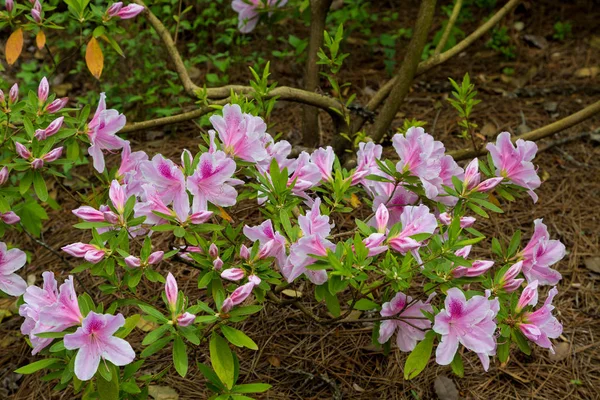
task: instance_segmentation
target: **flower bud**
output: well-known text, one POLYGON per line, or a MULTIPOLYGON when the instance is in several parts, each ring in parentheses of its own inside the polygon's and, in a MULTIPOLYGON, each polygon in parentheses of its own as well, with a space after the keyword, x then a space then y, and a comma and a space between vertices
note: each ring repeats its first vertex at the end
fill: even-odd
POLYGON ((463 267, 459 266, 452 271, 452 273, 455 278, 464 277, 476 277, 481 275, 488 271, 494 264, 494 261, 477 260, 473 262, 472 267, 463 267))
POLYGON ((89 244, 85 244, 81 242, 77 242, 60 248, 68 254, 72 256, 80 258, 84 256, 87 252, 97 249, 94 245, 89 244))
POLYGON ((221 310, 222 313, 227 313, 232 309, 234 305, 232 299, 228 297, 228 298, 225 299, 222 305, 221 310))
POLYGON ((105 221, 110 223, 112 224, 116 224, 119 222, 119 218, 118 217, 114 212, 110 211, 107 211, 103 213, 105 221))
POLYGON ((177 303, 178 293, 178 288, 177 283, 173 275, 169 272, 166 280, 165 289, 166 298, 170 308, 173 310, 175 309, 177 303))
POLYGON ((177 318, 177 324, 182 327, 186 327, 190 325, 194 322, 196 317, 195 315, 188 312, 184 312, 186 313, 180 314, 177 318))
POLYGON ((538 293, 537 289, 538 285, 538 281, 536 280, 526 286, 521 295, 519 299, 515 310, 518 313, 525 307, 529 305, 533 305, 537 304, 538 298, 538 293))
POLYGON ((38 99, 41 104, 45 103, 48 98, 49 92, 49 85, 48 81, 46 77, 43 77, 38 87, 38 99))
POLYGON ((375 215, 376 221, 376 226, 379 233, 385 233, 389 219, 389 212, 385 204, 381 203, 378 208, 375 215))
POLYGON ((15 149, 17 153, 21 158, 25 159, 29 159, 31 156, 32 155, 30 151, 22 144, 18 142, 15 142, 15 149))
POLYGON ((190 216, 190 222, 193 224, 201 224, 206 222, 211 217, 213 213, 210 211, 202 211, 194 213, 190 216))
POLYGON ((6 0, 5 4, 7 12, 10 13, 11 13, 14 7, 14 1, 12 0, 6 0))
POLYGON ((261 280, 258 276, 254 275, 250 275, 248 279, 250 283, 251 283, 255 286, 258 286, 261 282, 261 280))
POLYGON ((5 95, 2 89, 0 89, 0 105, 5 105, 6 100, 5 95))
POLYGON ((57 133, 62 126, 64 119, 64 117, 59 117, 51 122, 46 129, 42 130, 36 130, 36 132, 34 136, 39 140, 43 140, 57 133))
POLYGON ((475 190, 479 192, 486 192, 491 190, 501 183, 504 178, 500 177, 495 177, 497 178, 491 178, 481 183, 477 186, 475 190))
POLYGON ((104 213, 93 208, 89 206, 82 206, 78 208, 73 210, 72 209, 72 213, 79 218, 87 222, 105 222, 104 213))
POLYGON ((469 163, 465 169, 464 176, 464 184, 467 189, 471 189, 479 184, 480 180, 480 175, 478 165, 478 159, 476 158, 469 163))
POLYGON ((94 249, 85 253, 84 258, 85 260, 91 262, 89 263, 95 264, 102 260, 105 256, 105 252, 102 250, 98 249, 94 249))
POLYGON ((63 147, 62 146, 52 150, 43 156, 42 157, 43 160, 47 162, 52 162, 56 160, 61 156, 63 151, 63 147))
POLYGON ((9 99, 10 103, 14 103, 13 104, 17 102, 19 98, 19 88, 17 83, 15 83, 11 88, 9 92, 9 99))
POLYGON ((42 6, 40 2, 38 1, 40 0, 35 0, 33 7, 33 9, 38 10, 40 13, 42 10, 42 6))
POLYGON ((210 257, 215 258, 219 256, 219 251, 217 246, 213 243, 209 246, 209 252, 208 252, 210 257))
POLYGON ((213 266, 214 270, 221 270, 221 269, 223 266, 223 261, 218 257, 214 260, 213 261, 213 266))
POLYGON ((9 176, 9 172, 7 167, 5 165, 0 171, 0 185, 2 185, 7 182, 9 176))
POLYGON ((126 257, 124 260, 127 266, 134 268, 140 267, 141 263, 141 262, 140 258, 133 256, 129 255, 131 256, 126 257))
POLYGON ((20 221, 20 217, 10 210, 9 212, 3 213, 0 212, 0 219, 5 223, 9 225, 12 225, 17 223, 20 221))
POLYGON ((466 259, 470 253, 472 246, 470 245, 468 245, 464 247, 456 251, 455 250, 455 255, 466 259))
MULTIPOLYGON (((40 24, 42 19, 41 16, 41 12, 38 10, 34 8, 31 11, 31 15, 35 22, 39 24, 39 22, 40 24)), ((37 5, 37 2, 36 3, 37 5)))
POLYGON ((114 3, 107 9, 106 14, 111 17, 113 17, 117 15, 117 14, 121 9, 123 5, 123 3, 121 2, 118 2, 114 3))
POLYGON ((46 111, 51 114, 55 113, 59 111, 63 108, 65 107, 68 102, 69 98, 68 97, 64 97, 62 98, 56 99, 49 104, 46 108, 46 111))
POLYGON ((262 259, 266 258, 270 256, 273 248, 274 246, 274 240, 269 240, 261 246, 258 255, 258 259, 262 259))
POLYGON ((162 261, 164 255, 164 251, 158 251, 151 253, 148 259, 148 264, 153 265, 158 263, 161 261, 162 261))
POLYGON ((122 187, 117 180, 113 180, 110 187, 109 192, 109 197, 113 205, 121 215, 124 212, 125 204, 127 200, 125 193, 122 187))
POLYGON ((130 4, 127 6, 122 8, 118 11, 116 15, 120 18, 124 20, 133 18, 139 14, 144 10, 144 7, 136 4, 130 4))
POLYGON ((245 271, 239 268, 230 268, 226 270, 224 270, 221 274, 221 278, 226 279, 232 281, 238 281, 245 277, 245 271))
POLYGON ((240 248, 240 257, 245 260, 249 260, 248 259, 250 256, 250 252, 248 248, 244 245, 242 244, 240 248))

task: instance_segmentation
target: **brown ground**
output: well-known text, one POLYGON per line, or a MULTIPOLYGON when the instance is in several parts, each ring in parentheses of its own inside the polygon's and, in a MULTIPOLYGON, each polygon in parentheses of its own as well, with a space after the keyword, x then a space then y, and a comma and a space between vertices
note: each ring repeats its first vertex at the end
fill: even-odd
MULTIPOLYGON (((437 366, 432 360, 423 374, 413 381, 404 381, 402 369, 406 355, 395 350, 387 357, 370 345, 371 327, 367 324, 318 325, 295 309, 268 304, 260 314, 248 320, 243 328, 259 345, 260 351, 240 351, 242 382, 268 382, 274 386, 262 399, 435 399, 434 380, 441 375, 451 377, 463 398, 492 399, 600 399, 600 313, 600 275, 585 268, 585 259, 600 256, 600 222, 596 212, 600 207, 600 148, 598 139, 586 138, 548 148, 535 159, 545 182, 538 192, 540 199, 534 206, 527 197, 505 207, 506 213, 480 222, 479 230, 500 238, 510 237, 515 230, 522 229, 525 241, 531 234, 534 218, 543 218, 553 236, 567 245, 568 255, 557 267, 564 277, 555 300, 558 315, 564 327, 558 361, 552 359, 546 350, 536 348, 530 357, 514 352, 506 365, 492 364, 489 373, 484 373, 476 357, 466 353, 464 379, 453 376, 449 367, 437 366)), ((576 111, 600 98, 599 78, 578 78, 573 74, 580 68, 600 65, 600 52, 589 44, 600 14, 593 1, 576 1, 566 5, 551 1, 528 3, 505 21, 509 27, 516 21, 526 21, 525 33, 551 37, 553 23, 560 19, 574 21, 574 37, 562 43, 551 41, 543 51, 524 44, 516 32, 514 38, 518 48, 518 61, 508 62, 485 49, 482 40, 464 55, 418 79, 397 121, 400 125, 404 117, 428 121, 428 130, 452 149, 464 146, 463 142, 452 135, 456 129, 456 114, 443 99, 449 91, 446 77, 460 78, 464 72, 470 72, 484 102, 476 108, 474 118, 490 137, 503 130, 515 131, 523 122, 531 128, 537 128, 576 111), (507 65, 517 71, 509 83, 502 80, 501 71, 507 65)), ((0 326, 0 398, 25 399, 67 398, 54 392, 36 376, 17 377, 11 371, 35 359, 17 331, 22 320, 17 316, 5 319, 0 326)), ((350 48, 348 80, 361 91, 360 99, 366 100, 365 87, 376 89, 386 80, 381 60, 361 56, 361 49, 350 48)), ((70 227, 76 220, 68 211, 53 212, 44 232, 44 240, 55 248, 86 238, 70 227)), ((191 124, 182 127, 178 135, 150 142, 140 133, 136 147, 175 156, 185 147, 192 147, 199 131, 191 124)), ((26 273, 38 275, 47 268, 64 277, 68 271, 56 256, 25 238, 14 238, 20 247, 32 252, 32 262, 26 273)), ((207 398, 202 375, 192 366, 187 378, 181 380, 172 369, 159 384, 175 388, 183 399, 207 398)), ((278 131, 294 133, 299 130, 299 107, 280 104, 273 117, 278 131)), ((539 144, 543 148, 555 144, 557 139, 597 130, 600 126, 600 118, 596 117, 539 144)), ((144 372, 158 372, 170 362, 170 352, 166 350, 146 362, 144 372)), ((183 290, 192 297, 199 296, 195 278, 186 279, 181 272, 178 279, 183 290)), ((77 203, 58 186, 57 196, 69 211, 77 203)), ((207 349, 204 345, 193 354, 196 361, 207 362, 207 349)), ((257 214, 246 210, 233 216, 246 222, 257 214)), ((283 83, 299 79, 276 71, 274 76, 283 83)), ((82 278, 89 289, 102 283, 84 274, 82 278)), ((306 302, 318 314, 325 308, 307 297, 306 302)), ((143 333, 137 329, 129 338, 139 346, 143 333)), ((405 17, 408 21, 416 10, 411 3, 405 17)), ((141 292, 156 293, 157 287, 146 286, 141 292)))

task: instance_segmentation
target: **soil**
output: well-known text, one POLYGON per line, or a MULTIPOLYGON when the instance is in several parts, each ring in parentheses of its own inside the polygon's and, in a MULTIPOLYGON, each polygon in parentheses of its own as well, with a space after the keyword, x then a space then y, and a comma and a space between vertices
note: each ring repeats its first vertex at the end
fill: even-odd
MULTIPOLYGON (((464 352, 465 377, 457 378, 449 367, 437 366, 432 359, 424 372, 413 381, 404 381, 402 369, 406 355, 393 348, 389 356, 371 345, 371 324, 318 325, 292 306, 277 306, 269 302, 261 313, 247 320, 240 327, 258 343, 259 351, 239 351, 241 382, 267 382, 274 387, 259 399, 456 399, 449 390, 439 391, 441 377, 449 377, 463 399, 600 399, 600 269, 589 269, 591 258, 600 257, 600 164, 599 116, 539 143, 542 150, 536 159, 543 182, 536 205, 527 197, 505 206, 505 213, 477 223, 480 231, 506 240, 519 228, 525 242, 532 234, 534 218, 543 218, 553 238, 564 242, 569 252, 556 268, 564 275, 555 302, 557 315, 564 327, 563 335, 556 342, 557 356, 537 346, 529 357, 514 350, 505 366, 496 361, 485 374, 475 354, 464 352), (557 141, 568 137, 578 138, 564 144, 557 141)), ((467 71, 478 89, 482 103, 475 108, 473 119, 480 125, 481 140, 491 140, 501 131, 519 132, 540 127, 568 115, 600 99, 600 77, 578 77, 577 70, 600 66, 599 35, 600 6, 594 1, 557 2, 549 0, 522 4, 502 22, 510 28, 518 21, 526 23, 522 33, 511 30, 518 57, 512 62, 486 48, 483 38, 465 52, 417 79, 394 125, 400 127, 405 117, 427 121, 426 129, 451 150, 469 145, 457 136, 457 114, 445 100, 450 91, 447 77, 458 79, 467 71), (554 22, 571 20, 574 35, 564 41, 551 40, 554 22), (525 34, 548 38, 546 48, 540 49, 522 40, 525 34), (511 76, 502 73, 504 68, 515 69, 511 76)), ((11 371, 36 359, 19 333, 21 317, 5 318, 0 325, 0 397, 14 399, 55 399, 73 396, 50 391, 51 385, 40 381, 40 375, 18 376, 11 371)), ((347 60, 348 72, 341 76, 359 93, 357 102, 363 104, 387 79, 381 53, 367 51, 358 38, 344 50, 352 55, 347 60)), ((56 183, 54 193, 64 207, 62 211, 51 211, 42 239, 54 248, 88 238, 71 227, 77 219, 68 211, 79 204, 72 191, 82 186, 76 182, 56 183)), ((176 157, 184 147, 193 147, 200 131, 195 124, 181 124, 174 135, 170 126, 157 139, 142 131, 131 136, 134 148, 176 157)), ((57 256, 24 236, 12 240, 33 256, 26 272, 40 278, 41 271, 49 269, 64 278, 69 270, 57 256)), ((182 399, 208 398, 204 379, 194 366, 183 380, 171 368, 159 385, 173 387, 182 399)), ((293 139, 300 134, 301 107, 280 102, 273 114, 274 129, 293 139)), ((282 84, 299 84, 302 66, 279 66, 273 77, 282 84)), ((171 354, 168 348, 146 362, 142 371, 155 374, 170 363, 171 354)), ((194 272, 178 272, 179 287, 190 296, 200 296, 194 272)), ((235 220, 251 223, 259 214, 246 204, 235 207, 231 213, 235 220)), ((304 304, 320 315, 326 309, 309 294, 311 287, 300 284, 304 304)), ((410 26, 417 9, 417 0, 403 3, 401 26, 410 26)), ((209 363, 205 345, 193 351, 190 361, 209 363)), ((158 292, 159 287, 145 282, 140 289, 140 297, 158 292)), ((145 333, 137 329, 128 337, 137 349, 145 333)), ((88 290, 102 282, 84 273, 81 277, 88 290)), ((330 136, 328 116, 322 114, 325 141, 330 136)), ((245 68, 240 67, 236 83, 246 82, 245 68)), ((89 173, 84 167, 78 171, 77 179, 84 182, 89 173)), ((382 9, 392 9, 391 2, 382 2, 382 9)), ((461 27, 469 33, 477 24, 461 27)), ((167 265, 162 265, 159 272, 166 273, 167 265)))

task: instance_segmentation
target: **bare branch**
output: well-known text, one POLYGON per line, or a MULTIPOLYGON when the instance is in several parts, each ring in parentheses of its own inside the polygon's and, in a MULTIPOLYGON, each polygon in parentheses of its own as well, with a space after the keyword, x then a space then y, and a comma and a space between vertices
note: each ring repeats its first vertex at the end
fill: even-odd
POLYGON ((414 34, 411 40, 402 64, 397 74, 396 82, 393 87, 390 94, 381 111, 376 119, 369 136, 376 142, 382 138, 392 122, 410 88, 422 54, 423 49, 426 43, 435 11, 436 0, 423 0, 421 4, 415 25, 414 34))
MULTIPOLYGON (((541 139, 569 128, 595 115, 600 113, 600 101, 598 101, 567 117, 548 125, 521 135, 512 137, 512 141, 515 142, 519 139, 534 141, 541 139)), ((455 160, 462 160, 472 158, 486 153, 486 149, 482 149, 477 152, 470 148, 448 152, 448 154, 454 157, 455 160)))
POLYGON ((442 35, 438 44, 434 52, 434 55, 439 55, 444 48, 447 42, 451 32, 459 16, 462 5, 462 0, 456 0, 455 4, 447 24, 442 35))

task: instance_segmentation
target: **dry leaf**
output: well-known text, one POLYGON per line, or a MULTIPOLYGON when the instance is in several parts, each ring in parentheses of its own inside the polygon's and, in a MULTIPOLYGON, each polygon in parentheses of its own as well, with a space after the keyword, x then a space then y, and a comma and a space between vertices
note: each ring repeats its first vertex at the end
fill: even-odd
POLYGON ((153 322, 145 320, 143 316, 141 316, 136 326, 137 328, 145 332, 147 332, 155 329, 159 327, 158 326, 157 324, 153 322))
POLYGON ((46 38, 45 34, 42 30, 38 31, 38 32, 36 36, 36 44, 39 50, 43 49, 46 43, 46 38))
POLYGON ((173 388, 166 386, 150 385, 148 388, 148 392, 149 396, 156 400, 179 400, 179 395, 173 388))
POLYGON ((561 342, 554 346, 555 353, 553 355, 550 351, 548 355, 548 356, 550 360, 555 361, 560 361, 566 359, 570 354, 570 344, 566 342, 561 342))
POLYGON ((353 193, 350 198, 350 203, 353 208, 359 208, 361 205, 362 204, 357 196, 353 193))
POLYGON ((22 51, 23 45, 23 29, 19 28, 11 34, 6 43, 5 52, 6 61, 10 65, 14 64, 19 57, 22 51))
POLYGON ((444 375, 440 375, 435 379, 434 384, 434 388, 437 395, 440 400, 456 400, 460 397, 456 386, 453 381, 444 375))
POLYGON ((218 207, 220 216, 224 219, 229 222, 233 222, 233 218, 222 208, 223 207, 217 206, 218 207))
POLYGON ((493 138, 495 135, 497 131, 496 125, 490 122, 486 122, 488 123, 485 123, 481 130, 481 134, 487 138, 493 138))
POLYGON ((352 383, 354 384, 352 385, 355 391, 356 390, 358 392, 363 392, 366 390, 364 389, 357 384, 356 383, 352 383))
POLYGON ((277 367, 279 367, 281 364, 281 362, 279 358, 275 356, 270 356, 268 357, 268 361, 272 366, 277 367))
POLYGON ((600 273, 600 257, 590 257, 583 260, 586 267, 587 268, 591 271, 596 273, 600 273))
POLYGON ((102 50, 96 38, 91 38, 87 45, 86 53, 85 57, 87 66, 89 70, 96 79, 99 79, 102 73, 104 61, 102 50))
POLYGON ((581 78, 594 77, 600 73, 600 67, 595 66, 593 67, 581 68, 577 70, 576 71, 574 75, 575 75, 575 77, 581 78))
POLYGON ((298 298, 302 297, 302 292, 301 292, 297 290, 290 289, 286 289, 280 292, 286 296, 293 298, 298 298))

